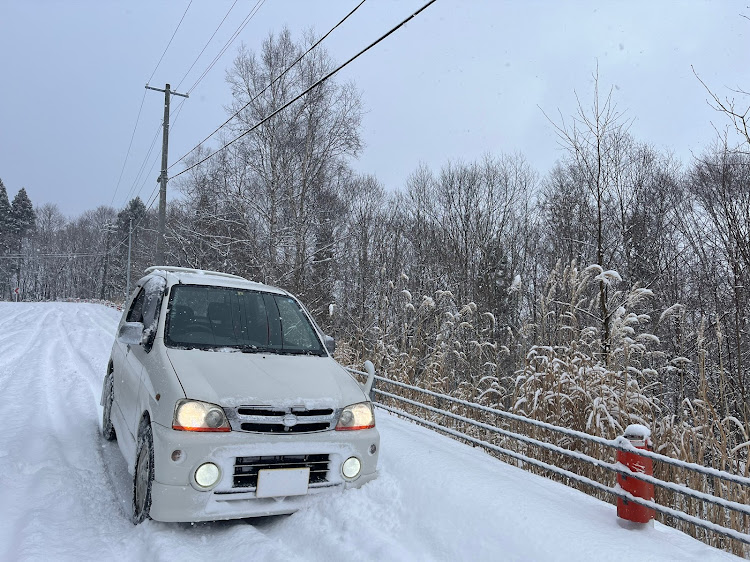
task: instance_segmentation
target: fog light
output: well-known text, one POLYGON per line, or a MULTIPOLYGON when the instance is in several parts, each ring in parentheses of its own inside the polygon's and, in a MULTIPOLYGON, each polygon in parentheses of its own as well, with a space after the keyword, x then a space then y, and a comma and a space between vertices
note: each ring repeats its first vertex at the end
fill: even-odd
POLYGON ((195 473, 195 480, 198 485, 205 488, 211 487, 218 482, 220 474, 218 466, 213 463, 208 462, 199 466, 195 473))
POLYGON ((352 479, 356 477, 359 473, 361 468, 361 464, 359 460, 355 457, 351 457, 345 461, 342 466, 342 471, 345 477, 352 479))
POLYGON ((175 462, 179 462, 183 457, 183 452, 180 450, 174 450, 171 454, 171 459, 175 462))

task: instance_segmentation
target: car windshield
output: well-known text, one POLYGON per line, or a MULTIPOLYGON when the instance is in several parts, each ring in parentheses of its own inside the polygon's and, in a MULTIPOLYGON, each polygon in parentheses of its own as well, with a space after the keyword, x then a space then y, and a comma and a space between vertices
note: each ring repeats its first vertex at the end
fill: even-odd
POLYGON ((187 285, 174 285, 171 290, 165 330, 165 343, 168 347, 209 349, 232 348, 247 352, 264 352, 298 354, 327 355, 310 321, 296 300, 283 295, 226 287, 187 285))

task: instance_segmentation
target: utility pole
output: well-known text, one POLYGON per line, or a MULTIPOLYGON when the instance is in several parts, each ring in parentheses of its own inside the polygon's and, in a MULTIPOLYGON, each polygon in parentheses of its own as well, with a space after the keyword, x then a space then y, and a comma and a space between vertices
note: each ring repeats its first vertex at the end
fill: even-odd
POLYGON ((112 232, 117 229, 110 223, 106 223, 103 228, 106 234, 105 241, 105 248, 103 268, 102 279, 102 283, 100 295, 100 300, 105 300, 105 292, 107 281, 108 262, 110 250, 110 236, 112 232))
POLYGON ((132 223, 132 217, 130 217, 129 222, 128 248, 127 274, 126 290, 125 301, 129 298, 130 292, 130 286, 131 264, 131 255, 132 223))
POLYGON ((167 83, 164 90, 145 85, 146 89, 152 90, 165 93, 163 128, 162 165, 159 180, 161 185, 160 189, 156 259, 156 265, 164 265, 164 243, 166 216, 166 197, 167 177, 168 155, 169 112, 170 104, 170 95, 176 95, 188 98, 188 94, 184 94, 176 92, 170 90, 170 84, 167 83))

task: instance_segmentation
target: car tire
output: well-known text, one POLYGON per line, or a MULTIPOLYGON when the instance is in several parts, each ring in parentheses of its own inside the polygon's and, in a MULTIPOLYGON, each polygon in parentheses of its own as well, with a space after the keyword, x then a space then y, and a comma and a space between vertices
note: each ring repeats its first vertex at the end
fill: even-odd
POLYGON ((111 420, 111 411, 114 397, 113 390, 113 376, 111 372, 104 378, 104 399, 103 406, 102 429, 103 436, 106 440, 111 441, 116 439, 116 432, 111 420))
POLYGON ((144 417, 139 426, 134 468, 132 511, 132 522, 136 525, 150 518, 149 514, 151 505, 151 495, 154 476, 154 455, 152 430, 149 419, 144 417))

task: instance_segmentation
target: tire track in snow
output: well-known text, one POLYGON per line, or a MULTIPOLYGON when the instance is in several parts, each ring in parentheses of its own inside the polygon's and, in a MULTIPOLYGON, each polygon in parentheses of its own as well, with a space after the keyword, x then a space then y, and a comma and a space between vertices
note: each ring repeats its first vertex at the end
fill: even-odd
MULTIPOLYGON (((104 477, 103 464, 97 450, 98 430, 96 411, 92 404, 89 382, 94 375, 88 366, 80 362, 69 341, 70 323, 76 319, 60 308, 53 308, 40 319, 39 315, 28 321, 38 323, 37 336, 28 347, 28 352, 17 367, 34 376, 16 377, 9 381, 7 389, 17 407, 24 407, 26 397, 35 397, 38 408, 11 432, 16 436, 17 477, 10 491, 18 505, 28 504, 34 516, 15 520, 11 534, 10 558, 37 558, 49 551, 46 536, 75 536, 88 542, 102 540, 102 528, 96 529, 97 515, 102 510, 102 501, 114 504, 114 498, 104 477)), ((56 544, 62 557, 77 555, 75 544, 56 544)))
POLYGON ((0 340, 0 383, 4 383, 7 377, 12 376, 18 369, 12 370, 11 365, 17 365, 19 359, 26 357, 33 348, 37 345, 46 323, 47 318, 53 313, 53 309, 38 303, 0 303, 0 332, 3 336, 0 340))
POLYGON ((105 308, 100 315, 92 305, 65 304, 24 305, 24 311, 14 314, 14 323, 30 326, 34 337, 6 365, 21 373, 34 376, 12 377, 4 391, 10 405, 10 470, 0 471, 3 500, 0 504, 0 560, 65 559, 170 560, 213 556, 217 539, 222 543, 222 558, 245 559, 249 552, 266 560, 292 560, 300 559, 279 540, 267 536, 263 531, 263 522, 232 521, 195 524, 170 524, 148 521, 136 527, 129 520, 131 479, 117 444, 104 441, 100 434, 98 396, 117 320, 105 308), (34 398, 33 407, 29 407, 28 398, 34 398))
POLYGON ((88 383, 97 405, 100 399, 102 382, 106 371, 107 363, 112 346, 116 324, 114 318, 109 318, 104 314, 112 310, 99 305, 83 304, 73 304, 74 320, 68 327, 62 326, 64 335, 70 349, 74 355, 75 363, 79 365, 84 365, 88 368, 84 374, 84 378, 88 383))

